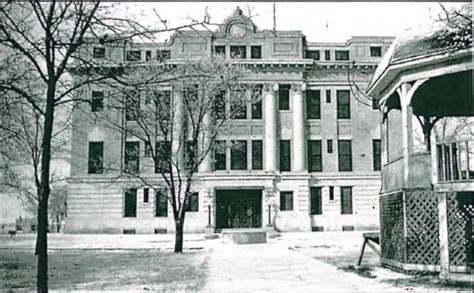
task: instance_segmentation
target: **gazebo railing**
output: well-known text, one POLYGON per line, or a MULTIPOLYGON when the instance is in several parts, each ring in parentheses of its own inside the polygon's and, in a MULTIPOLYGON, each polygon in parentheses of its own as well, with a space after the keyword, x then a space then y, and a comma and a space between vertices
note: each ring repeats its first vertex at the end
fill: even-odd
POLYGON ((460 140, 452 142, 437 144, 437 164, 438 182, 443 182, 474 181, 474 140, 460 140))

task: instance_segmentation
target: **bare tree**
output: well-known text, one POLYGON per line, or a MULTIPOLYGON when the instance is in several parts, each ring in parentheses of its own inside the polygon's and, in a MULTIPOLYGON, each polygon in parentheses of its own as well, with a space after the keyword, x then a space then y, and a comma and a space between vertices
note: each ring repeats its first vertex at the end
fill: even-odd
POLYGON ((201 166, 206 165, 209 172, 212 164, 212 151, 216 146, 215 142, 219 135, 231 126, 227 121, 244 113, 248 102, 261 103, 261 88, 252 88, 242 83, 248 71, 240 65, 230 63, 219 57, 212 57, 204 60, 189 61, 170 70, 150 66, 146 68, 138 67, 127 75, 130 79, 120 78, 121 88, 107 83, 109 96, 121 97, 108 107, 122 112, 126 121, 133 121, 133 126, 115 118, 114 113, 108 119, 110 127, 122 133, 125 140, 132 138, 145 146, 144 156, 152 159, 154 172, 149 170, 147 175, 138 164, 140 155, 139 144, 131 144, 125 148, 123 169, 120 176, 139 180, 141 185, 157 190, 167 187, 168 193, 164 194, 171 205, 175 224, 175 252, 180 253, 183 249, 183 236, 185 216, 195 177, 201 166), (138 100, 142 91, 145 101, 138 100))
MULTIPOLYGON (((110 13, 115 4, 103 4, 99 2, 53 1, 43 3, 32 1, 15 3, 2 1, 0 8, 0 49, 7 54, 2 55, 2 66, 19 62, 26 66, 14 68, 19 71, 13 78, 2 73, 0 81, 0 91, 8 95, 14 95, 20 99, 23 105, 28 105, 31 110, 28 114, 37 117, 36 124, 41 125, 41 135, 36 139, 38 152, 35 159, 39 172, 35 178, 36 191, 38 199, 38 210, 37 251, 38 255, 37 278, 37 287, 39 292, 48 292, 48 267, 47 240, 48 206, 51 187, 51 162, 53 130, 58 108, 61 104, 83 102, 70 97, 72 93, 93 82, 114 78, 120 74, 121 70, 103 72, 95 70, 96 66, 92 60, 82 59, 78 53, 89 45, 89 37, 110 44, 116 43, 120 45, 137 37, 150 37, 154 34, 171 30, 172 28, 163 27, 161 22, 156 23, 162 27, 152 28, 144 27, 135 20, 117 17, 110 13), (70 79, 69 68, 73 63, 81 65, 82 70, 92 72, 79 82, 70 79)), ((2 128, 2 139, 14 136, 15 132, 2 128)), ((182 27, 189 27, 199 24, 196 22, 182 27)), ((6 102, 7 107, 12 106, 6 102)))

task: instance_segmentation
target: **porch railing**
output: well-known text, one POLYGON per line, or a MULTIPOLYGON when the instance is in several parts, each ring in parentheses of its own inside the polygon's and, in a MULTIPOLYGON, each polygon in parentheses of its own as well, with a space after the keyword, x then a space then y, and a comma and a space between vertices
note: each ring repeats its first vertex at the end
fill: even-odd
POLYGON ((464 140, 446 143, 438 144, 437 145, 438 182, 457 181, 474 181, 474 140, 464 140))

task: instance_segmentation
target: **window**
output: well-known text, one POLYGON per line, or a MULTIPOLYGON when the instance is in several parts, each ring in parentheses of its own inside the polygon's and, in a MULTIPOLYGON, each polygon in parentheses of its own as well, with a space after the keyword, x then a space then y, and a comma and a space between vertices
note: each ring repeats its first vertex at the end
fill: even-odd
POLYGON ((91 111, 94 112, 99 112, 103 110, 103 106, 104 94, 102 91, 92 91, 91 98, 91 111))
POLYGON ((310 209, 311 215, 321 215, 322 213, 322 198, 321 187, 311 187, 310 190, 310 209))
POLYGON ((331 90, 326 90, 326 103, 331 103, 331 90))
POLYGON ((145 59, 146 61, 150 61, 152 58, 152 51, 148 50, 145 52, 145 59))
POLYGON ((246 59, 246 46, 230 46, 230 57, 233 59, 246 59))
POLYGON ((252 170, 262 170, 263 168, 263 155, 262 140, 252 140, 252 170))
POLYGON ((374 139, 373 142, 373 167, 374 171, 380 171, 381 169, 381 140, 379 139, 374 139))
POLYGON ((143 201, 144 203, 148 203, 149 201, 149 188, 144 188, 143 191, 143 201))
POLYGON ((247 141, 243 140, 239 140, 237 141, 232 141, 231 154, 231 170, 247 170, 247 141))
POLYGON ((370 56, 373 57, 381 57, 382 55, 382 48, 379 46, 371 46, 370 49, 370 56))
POLYGON ((137 203, 137 189, 133 188, 125 192, 125 200, 124 213, 124 217, 136 217, 137 203))
POLYGON ((225 51, 226 47, 223 45, 218 45, 214 47, 216 57, 217 56, 225 57, 226 55, 226 49, 225 51))
POLYGON ((190 140, 188 141, 186 141, 185 146, 184 159, 185 165, 187 170, 193 170, 191 169, 195 167, 196 156, 197 154, 197 142, 190 140))
POLYGON ((349 60, 349 51, 345 50, 336 50, 335 53, 335 59, 338 60, 349 60))
POLYGON ((162 62, 170 59, 171 58, 171 54, 169 50, 158 50, 157 53, 157 61, 162 62))
POLYGON ((214 170, 226 170, 226 141, 215 141, 214 146, 214 170))
POLYGON ((333 153, 333 141, 331 140, 327 140, 327 153, 333 153))
POLYGON ((290 108, 289 94, 290 92, 290 85, 288 84, 280 84, 279 87, 278 92, 279 106, 279 110, 289 110, 290 108))
POLYGON ((321 117, 320 93, 320 91, 318 90, 307 90, 306 93, 306 111, 307 119, 320 119, 321 117))
POLYGON ((125 115, 126 121, 135 121, 138 117, 139 112, 140 108, 140 100, 139 91, 130 90, 126 91, 126 95, 125 100, 126 98, 125 105, 126 109, 125 110, 125 115))
POLYGON ((186 211, 189 212, 198 212, 199 200, 199 195, 196 191, 195 193, 191 193, 188 197, 188 200, 186 206, 186 211))
POLYGON ((352 193, 352 187, 346 187, 341 187, 341 214, 352 214, 353 212, 352 193))
POLYGON ((338 140, 338 153, 339 167, 339 171, 352 171, 352 156, 351 141, 349 140, 338 140))
POLYGON ((141 51, 137 50, 126 51, 126 61, 140 61, 141 59, 141 51))
POLYGON ((125 143, 125 160, 124 158, 125 172, 128 173, 138 173, 139 171, 139 142, 135 142, 127 141, 125 143))
POLYGON ((379 100, 375 98, 372 98, 372 109, 374 110, 378 110, 379 108, 379 103, 378 105, 379 100))
POLYGON ((88 173, 91 174, 101 174, 103 171, 103 142, 89 142, 89 148, 88 169, 88 173))
POLYGON ((281 191, 280 194, 280 210, 283 211, 289 211, 293 210, 293 192, 289 191, 281 191))
POLYGON ((245 91, 241 90, 236 90, 232 92, 230 112, 231 119, 247 119, 247 105, 245 97, 245 91))
POLYGON ((167 217, 168 215, 168 206, 167 191, 163 189, 164 190, 160 190, 156 191, 155 196, 155 217, 167 217))
POLYGON ((332 200, 330 201, 334 200, 334 186, 329 186, 329 200, 332 200))
POLYGON ((305 58, 307 59, 320 60, 320 51, 318 50, 306 50, 305 53, 305 58))
POLYGON ((325 52, 325 60, 330 60, 330 54, 331 56, 330 51, 331 50, 327 50, 323 51, 325 52))
POLYGON ((262 53, 261 46, 251 46, 251 59, 261 59, 262 57, 262 53))
POLYGON ((155 173, 168 173, 172 170, 170 169, 171 155, 171 143, 168 141, 157 141, 155 147, 156 156, 155 157, 155 173))
POLYGON ((262 119, 262 93, 263 87, 260 83, 259 85, 255 85, 255 86, 252 90, 252 95, 251 99, 252 101, 251 118, 254 119, 262 119))
POLYGON ((216 119, 225 119, 226 115, 226 105, 225 94, 226 92, 221 90, 216 94, 214 102, 214 114, 216 119))
POLYGON ((337 119, 350 119, 351 115, 350 110, 350 95, 349 90, 338 90, 337 93, 337 119))
POLYGON ((322 170, 322 157, 321 144, 321 140, 308 140, 308 170, 311 172, 321 172, 322 170))
POLYGON ((290 140, 280 140, 280 171, 290 171, 291 169, 291 151, 290 140))
POLYGON ((169 90, 157 90, 153 91, 153 97, 156 109, 155 108, 156 118, 158 120, 165 121, 169 121, 171 116, 171 91, 169 90))
POLYGON ((105 57, 105 47, 94 47, 93 50, 93 58, 98 59, 106 58, 105 57))

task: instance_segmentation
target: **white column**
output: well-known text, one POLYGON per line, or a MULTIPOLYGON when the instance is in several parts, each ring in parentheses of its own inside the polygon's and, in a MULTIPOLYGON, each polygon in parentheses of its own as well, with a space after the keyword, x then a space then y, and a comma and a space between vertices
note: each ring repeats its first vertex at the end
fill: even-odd
POLYGON ((408 187, 409 178, 410 160, 410 156, 412 152, 412 138, 413 134, 412 125, 412 119, 413 113, 411 105, 410 107, 411 95, 411 85, 407 83, 403 83, 398 90, 399 95, 401 104, 402 124, 402 129, 403 165, 403 169, 404 187, 408 187))
POLYGON ((296 84, 292 86, 293 91, 292 100, 293 115, 292 119, 293 123, 292 134, 292 144, 293 162, 292 166, 293 171, 305 171, 306 169, 305 163, 306 153, 305 119, 304 102, 303 93, 306 89, 305 84, 296 84))
POLYGON ((440 277, 445 278, 449 273, 449 243, 448 234, 447 211, 447 192, 437 192, 438 202, 438 209, 439 231, 440 267, 440 277))
POLYGON ((178 90, 174 90, 173 98, 172 117, 172 122, 173 124, 172 129, 171 146, 173 165, 173 171, 176 171, 177 166, 180 170, 183 165, 184 157, 184 107, 182 93, 178 90))
POLYGON ((210 115, 211 114, 207 113, 203 116, 202 134, 199 143, 199 159, 203 156, 206 151, 208 153, 204 156, 203 160, 199 166, 199 172, 203 173, 212 171, 211 152, 209 149, 211 130, 210 127, 211 126, 210 115))
POLYGON ((277 143, 277 108, 275 91, 278 91, 278 84, 271 85, 267 83, 264 88, 264 143, 265 165, 265 171, 277 171, 277 150, 278 152, 277 143))

